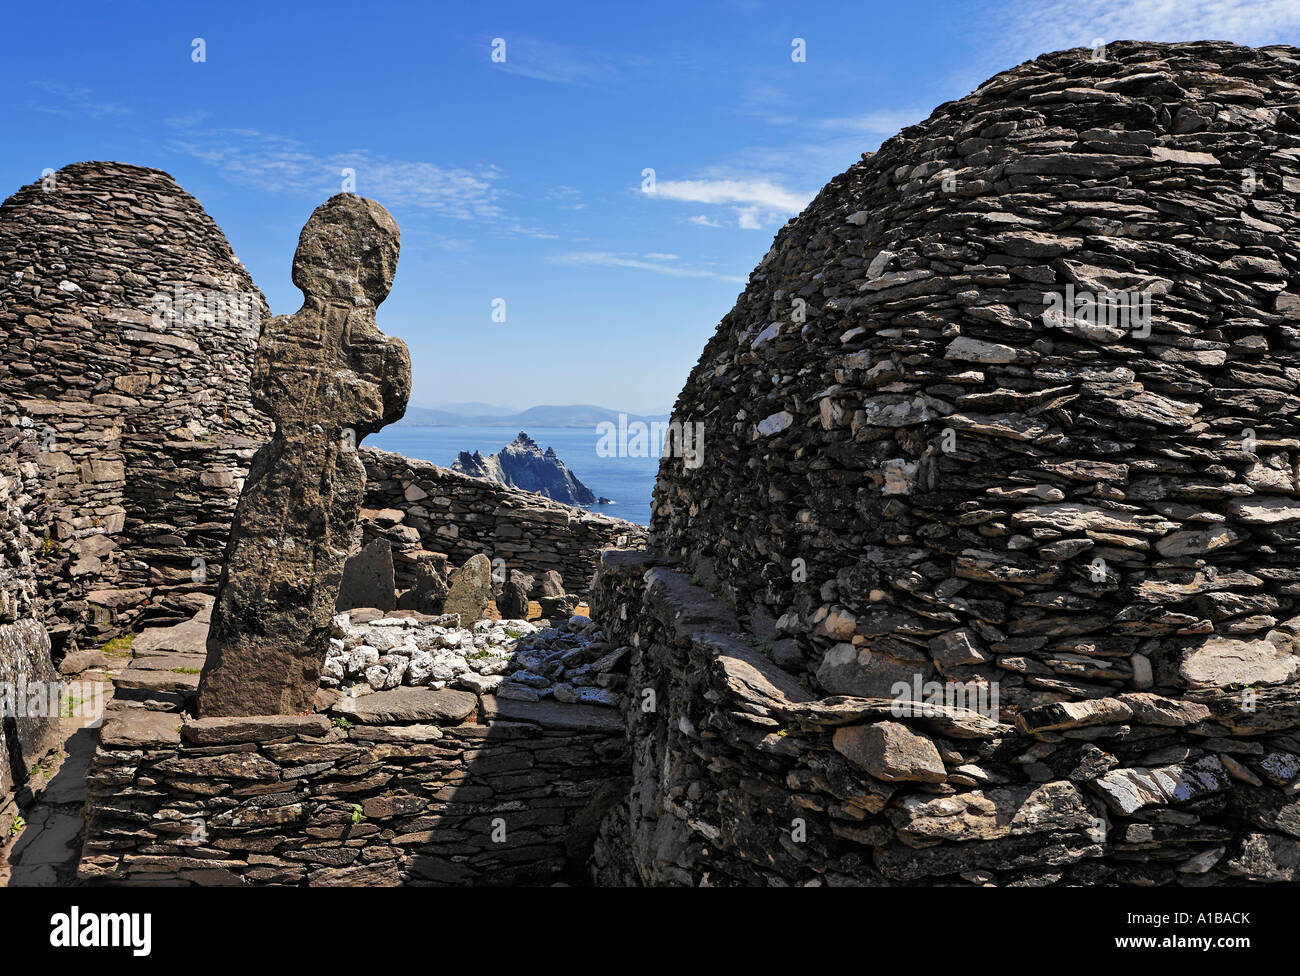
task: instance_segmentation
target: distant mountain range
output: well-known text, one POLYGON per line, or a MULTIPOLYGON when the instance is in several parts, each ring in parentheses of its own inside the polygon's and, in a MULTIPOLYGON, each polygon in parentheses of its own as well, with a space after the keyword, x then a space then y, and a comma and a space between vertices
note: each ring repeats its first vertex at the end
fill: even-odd
MULTIPOLYGON (((588 404, 566 405, 539 405, 520 411, 484 403, 456 403, 437 406, 408 406, 405 417, 394 426, 510 427, 525 429, 532 427, 592 427, 604 421, 618 423, 620 411, 588 404)), ((644 415, 625 412, 628 421, 660 421, 669 419, 669 410, 659 414, 644 415)))

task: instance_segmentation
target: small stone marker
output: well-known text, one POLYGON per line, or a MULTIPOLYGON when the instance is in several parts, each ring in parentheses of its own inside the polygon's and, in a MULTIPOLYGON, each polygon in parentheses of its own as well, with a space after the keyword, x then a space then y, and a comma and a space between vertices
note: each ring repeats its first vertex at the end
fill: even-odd
POLYGON ((490 560, 484 554, 476 554, 451 573, 449 579, 449 592, 443 604, 443 613, 459 613, 462 627, 472 628, 474 622, 482 618, 492 597, 492 568, 490 560))
POLYGON ((412 610, 425 614, 438 615, 443 612, 443 603, 449 591, 449 587, 440 562, 426 562, 417 566, 415 581, 411 588, 404 592, 399 599, 397 605, 399 609, 412 610))
POLYGON ((498 611, 504 619, 526 619, 528 611, 528 594, 534 582, 533 577, 512 569, 508 580, 503 584, 501 593, 497 600, 498 611))
POLYGON ((400 230, 380 204, 352 194, 338 194, 319 207, 304 226, 293 264, 293 281, 304 294, 303 307, 291 316, 277 316, 265 326, 257 354, 252 384, 255 404, 275 420, 274 438, 255 455, 234 516, 207 641, 208 658, 198 689, 198 711, 204 717, 312 712, 327 647, 329 627, 364 494, 365 470, 355 450, 362 439, 403 416, 411 389, 410 360, 405 344, 378 331, 374 312, 391 288, 400 246, 400 230))
POLYGON ((391 545, 387 539, 378 538, 371 541, 346 561, 335 609, 340 611, 363 607, 372 607, 386 611, 396 608, 395 576, 391 545))

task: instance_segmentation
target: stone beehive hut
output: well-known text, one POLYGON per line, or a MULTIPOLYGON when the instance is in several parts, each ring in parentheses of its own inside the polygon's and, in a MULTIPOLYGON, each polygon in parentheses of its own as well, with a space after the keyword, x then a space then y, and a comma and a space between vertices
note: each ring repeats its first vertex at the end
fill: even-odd
POLYGON ((654 709, 628 695, 633 787, 603 825, 593 869, 603 883, 684 884, 1227 885, 1300 881, 1300 489, 1300 395, 1300 49, 1129 43, 1049 54, 999 75, 889 141, 833 181, 782 231, 704 351, 673 410, 678 422, 704 424, 703 465, 668 456, 660 466, 648 554, 607 553, 591 605, 612 643, 632 645, 629 682, 654 709))
POLYGON ((705 350, 676 404, 675 419, 705 423, 705 462, 698 470, 663 462, 651 534, 660 549, 685 559, 745 614, 782 618, 778 655, 825 693, 880 694, 915 675, 1000 682, 1004 708, 1102 696, 1116 688, 1288 683, 1300 669, 1294 636, 1300 626, 1300 428, 1300 223, 1300 50, 1211 44, 1113 44, 1103 51, 1075 50, 1044 56, 997 76, 968 97, 944 105, 832 181, 781 233, 705 350))
POLYGON ((0 390, 12 396, 38 432, 40 480, 53 509, 42 557, 62 622, 50 626, 57 645, 87 626, 97 634, 113 631, 146 599, 165 613, 168 592, 185 608, 183 593, 203 584, 204 568, 213 581, 246 460, 267 430, 266 420, 250 406, 248 370, 266 304, 224 236, 198 202, 161 171, 116 163, 73 164, 14 193, 0 210, 0 390))

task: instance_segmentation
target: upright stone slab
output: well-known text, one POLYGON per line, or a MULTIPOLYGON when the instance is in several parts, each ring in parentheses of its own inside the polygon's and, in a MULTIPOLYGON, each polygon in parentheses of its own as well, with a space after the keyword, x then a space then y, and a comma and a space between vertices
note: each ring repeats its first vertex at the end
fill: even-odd
POLYGON ((345 563, 342 581, 336 603, 336 609, 340 611, 363 607, 372 607, 384 610, 390 610, 396 608, 395 574, 390 542, 381 538, 372 540, 345 563))
POLYGON ((16 623, 0 625, 0 807, 9 794, 26 781, 28 770, 56 743, 59 724, 59 676, 51 662, 49 638, 44 627, 36 619, 26 619, 16 623))
POLYGON ((449 592, 443 603, 444 613, 459 613, 462 627, 472 627, 474 622, 483 618, 486 608, 492 597, 492 568, 490 560, 484 554, 476 554, 451 573, 449 579, 449 592))
POLYGON ((293 281, 305 295, 303 307, 292 316, 277 316, 265 328, 254 367, 253 401, 275 421, 275 435, 255 456, 236 510, 207 641, 208 659, 199 684, 198 708, 202 717, 310 712, 328 642, 328 629, 364 494, 365 470, 355 451, 361 439, 403 416, 410 391, 410 362, 405 344, 378 331, 374 312, 391 287, 399 252, 400 233, 390 214, 375 201, 339 193, 316 210, 303 229, 293 264, 293 281))

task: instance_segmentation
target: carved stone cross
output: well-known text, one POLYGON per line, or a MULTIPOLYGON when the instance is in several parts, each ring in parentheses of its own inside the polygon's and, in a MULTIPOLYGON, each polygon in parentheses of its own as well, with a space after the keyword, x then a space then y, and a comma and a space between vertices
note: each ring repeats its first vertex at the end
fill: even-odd
POLYGON ((401 418, 406 409, 411 381, 409 354, 401 339, 385 337, 376 326, 375 311, 391 289, 401 238, 393 217, 376 202, 350 194, 338 194, 316 209, 303 229, 293 263, 292 280, 305 296, 302 308, 291 316, 278 316, 266 323, 256 356, 252 383, 254 403, 275 421, 275 435, 254 457, 232 521, 207 642, 208 657, 199 683, 198 710, 203 717, 311 712, 328 643, 329 625, 364 495, 365 469, 355 451, 362 438, 401 418))

